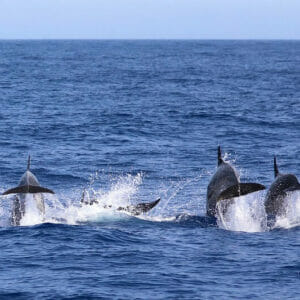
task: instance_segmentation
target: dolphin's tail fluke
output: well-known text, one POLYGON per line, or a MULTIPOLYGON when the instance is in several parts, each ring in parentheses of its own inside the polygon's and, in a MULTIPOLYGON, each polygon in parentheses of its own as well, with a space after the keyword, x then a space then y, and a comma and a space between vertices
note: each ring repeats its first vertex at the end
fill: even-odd
POLYGON ((279 172, 276 159, 276 156, 274 156, 274 177, 276 178, 278 176, 279 172))
POLYGON ((160 198, 152 202, 146 203, 140 203, 136 205, 133 205, 125 207, 119 207, 118 210, 121 211, 125 211, 131 213, 131 214, 136 216, 149 211, 153 208, 160 202, 160 198))
POLYGON ((23 185, 25 186, 19 186, 8 190, 3 193, 2 195, 14 194, 25 193, 49 193, 53 194, 55 193, 51 190, 47 188, 39 186, 27 185, 23 185))
POLYGON ((246 195, 250 193, 265 189, 265 186, 257 183, 240 183, 236 185, 234 185, 232 186, 223 191, 219 196, 217 200, 218 201, 226 199, 230 199, 232 198, 241 196, 246 195))
POLYGON ((27 169, 28 170, 30 170, 31 158, 29 154, 28 156, 27 169))

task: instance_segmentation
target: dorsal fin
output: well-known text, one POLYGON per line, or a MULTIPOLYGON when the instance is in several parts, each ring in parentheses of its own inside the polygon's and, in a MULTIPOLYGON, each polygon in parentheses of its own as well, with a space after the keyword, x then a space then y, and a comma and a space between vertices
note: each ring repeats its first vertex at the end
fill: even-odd
POLYGON ((223 161, 221 153, 221 148, 222 147, 218 146, 218 167, 222 162, 223 164, 223 161))
POLYGON ((274 173, 275 179, 277 177, 279 173, 276 159, 276 156, 274 156, 274 173))
POLYGON ((27 170, 30 170, 30 166, 31 160, 30 154, 28 157, 27 170))

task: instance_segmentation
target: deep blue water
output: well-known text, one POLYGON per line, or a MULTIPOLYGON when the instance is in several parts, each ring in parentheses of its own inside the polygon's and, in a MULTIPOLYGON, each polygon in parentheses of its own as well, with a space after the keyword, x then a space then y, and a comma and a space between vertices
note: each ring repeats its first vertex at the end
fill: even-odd
POLYGON ((281 41, 0 41, 0 143, 1 149, 0 170, 1 192, 16 185, 25 169, 28 153, 32 156, 32 170, 42 185, 55 190, 57 196, 47 196, 46 217, 44 222, 30 206, 20 227, 10 226, 11 197, 2 197, 0 211, 0 298, 29 299, 93 298, 114 299, 300 299, 300 195, 296 193, 290 200, 290 214, 273 228, 266 227, 263 206, 265 191, 240 198, 225 219, 212 226, 204 217, 206 188, 217 164, 217 146, 221 144, 225 158, 234 164, 244 180, 255 181, 270 186, 273 179, 273 155, 277 155, 280 171, 300 175, 300 41, 281 41), (161 203, 147 215, 137 218, 99 206, 79 207, 83 187, 103 203, 119 205, 151 201, 161 196, 161 203))

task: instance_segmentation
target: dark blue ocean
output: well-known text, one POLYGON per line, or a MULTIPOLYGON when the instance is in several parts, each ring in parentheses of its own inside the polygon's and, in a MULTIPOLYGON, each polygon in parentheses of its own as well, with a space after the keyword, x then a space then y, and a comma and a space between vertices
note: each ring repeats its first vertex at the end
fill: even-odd
POLYGON ((57 41, 0 41, 0 144, 1 148, 0 171, 0 192, 17 185, 26 168, 28 153, 32 158, 31 169, 42 185, 55 191, 56 195, 45 195, 46 214, 44 219, 36 212, 31 198, 20 226, 10 226, 12 196, 2 196, 0 204, 0 299, 276 299, 300 299, 300 194, 296 192, 288 199, 288 214, 270 227, 267 223, 263 204, 266 190, 235 199, 226 216, 212 223, 205 218, 206 188, 217 167, 217 146, 221 146, 225 159, 236 167, 242 180, 262 183, 268 188, 274 179, 273 156, 276 155, 280 171, 293 173, 300 177, 300 41, 57 41), (160 197, 162 202, 147 214, 135 217, 113 208, 120 206, 152 201, 160 197), (99 203, 91 206, 80 206, 81 195, 85 188, 89 197, 98 199, 99 203))

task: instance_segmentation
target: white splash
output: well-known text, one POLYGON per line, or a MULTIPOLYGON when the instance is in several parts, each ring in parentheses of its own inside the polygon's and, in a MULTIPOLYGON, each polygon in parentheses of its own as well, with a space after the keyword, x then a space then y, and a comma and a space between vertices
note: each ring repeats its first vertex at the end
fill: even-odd
POLYGON ((284 216, 278 216, 275 223, 274 228, 285 228, 287 229, 295 227, 300 225, 300 191, 296 191, 287 195, 285 199, 286 212, 284 216))
POLYGON ((23 226, 28 226, 38 224, 43 222, 43 217, 42 215, 38 209, 36 204, 36 200, 35 200, 33 195, 29 194, 26 194, 25 197, 25 214, 22 218, 20 222, 20 225, 23 226))
POLYGON ((252 194, 232 199, 230 203, 224 213, 221 213, 224 211, 225 205, 227 205, 226 201, 220 201, 217 206, 218 214, 218 226, 225 229, 233 231, 258 232, 264 231, 267 229, 266 214, 264 208, 264 196, 261 192, 257 192, 252 194))
POLYGON ((224 210, 227 203, 222 201, 217 205, 218 215, 218 226, 221 228, 232 231, 257 232, 263 232, 275 228, 283 228, 287 229, 298 226, 300 225, 300 192, 294 192, 287 196, 285 200, 286 210, 286 214, 283 216, 278 216, 275 221, 275 225, 268 227, 267 217, 264 206, 265 192, 258 192, 247 195, 232 199, 226 210, 224 210))

